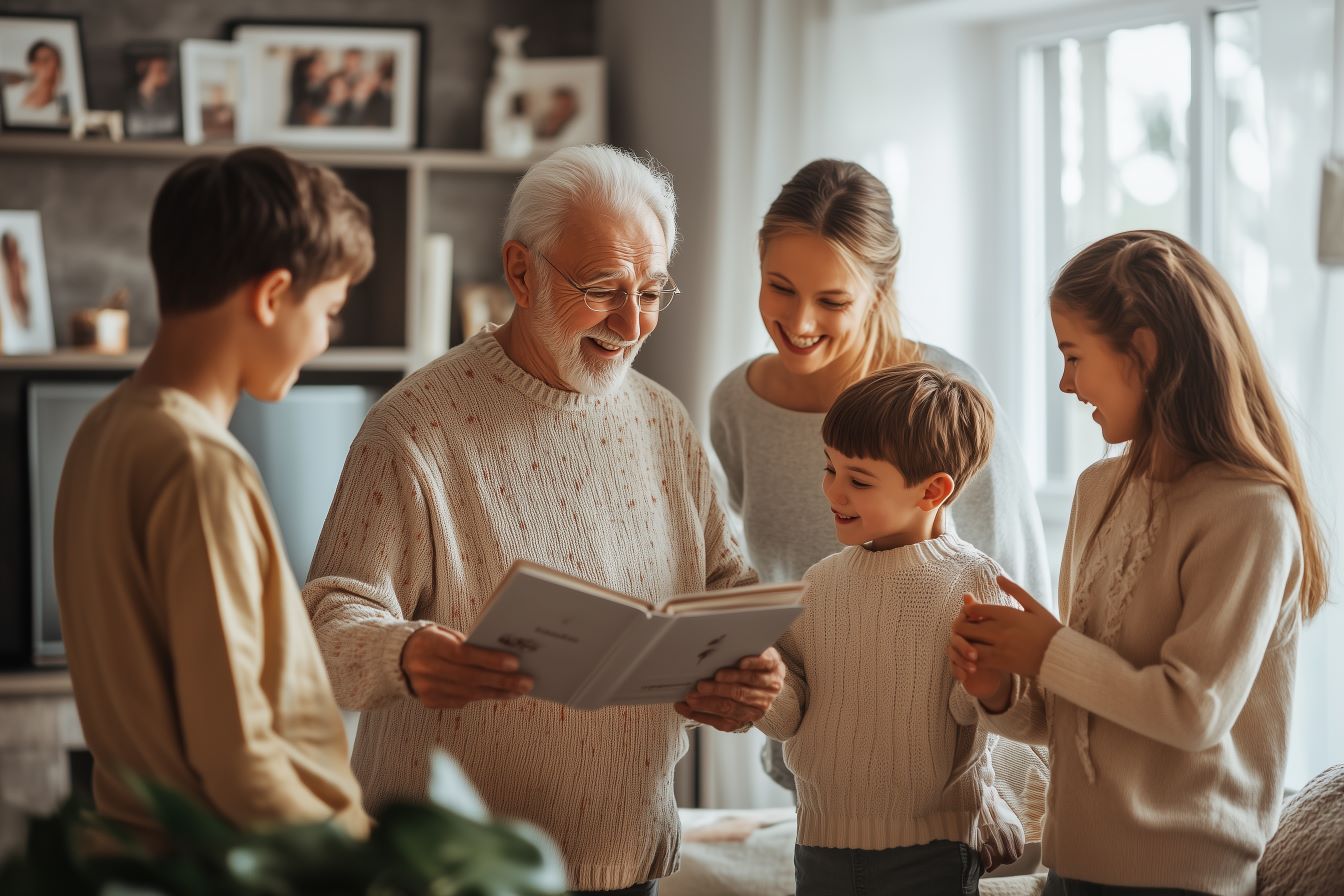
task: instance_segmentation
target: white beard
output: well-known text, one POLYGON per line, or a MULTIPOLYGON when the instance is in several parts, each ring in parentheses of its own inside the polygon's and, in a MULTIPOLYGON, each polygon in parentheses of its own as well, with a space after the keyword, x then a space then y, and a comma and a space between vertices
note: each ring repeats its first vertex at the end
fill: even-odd
POLYGON ((539 340, 550 354, 563 381, 579 394, 604 395, 617 391, 623 384, 631 365, 648 334, 633 342, 626 341, 603 324, 577 335, 566 332, 555 313, 554 300, 547 288, 535 307, 534 320, 539 340), (610 359, 593 358, 583 353, 582 340, 591 337, 624 347, 621 355, 610 359))

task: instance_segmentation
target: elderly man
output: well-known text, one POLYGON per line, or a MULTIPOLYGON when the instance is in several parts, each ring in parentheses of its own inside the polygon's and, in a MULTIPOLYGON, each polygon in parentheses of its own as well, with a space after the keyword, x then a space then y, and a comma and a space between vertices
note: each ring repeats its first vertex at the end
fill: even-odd
POLYGON ((537 561, 657 604, 675 593, 747 584, 755 580, 727 526, 699 439, 681 404, 629 365, 676 291, 667 269, 675 242, 675 202, 668 178, 629 154, 603 145, 564 149, 529 169, 511 198, 502 261, 518 307, 506 326, 477 334, 396 386, 372 411, 352 447, 303 594, 340 704, 363 711, 352 762, 371 807, 394 797, 423 797, 429 748, 443 745, 460 761, 494 812, 535 822, 558 842, 574 889, 648 893, 675 867, 679 835, 672 785, 673 766, 686 749, 688 719, 729 731, 743 729, 763 714, 782 684, 783 668, 773 649, 722 671, 679 704, 579 711, 525 697, 531 685, 511 655, 463 644, 485 600, 517 557, 537 561))

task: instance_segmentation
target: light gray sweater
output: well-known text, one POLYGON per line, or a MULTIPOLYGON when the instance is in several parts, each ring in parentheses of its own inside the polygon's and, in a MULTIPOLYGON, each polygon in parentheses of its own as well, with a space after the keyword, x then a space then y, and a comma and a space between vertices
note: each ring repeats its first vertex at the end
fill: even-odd
MULTIPOLYGON (((795 411, 779 407, 756 394, 747 383, 748 361, 727 375, 716 388, 710 400, 710 440, 726 478, 728 506, 740 517, 749 558, 764 582, 797 580, 817 561, 842 549, 821 484, 824 455, 820 433, 825 414, 795 411)), ((921 345, 923 360, 970 382, 994 403, 997 418, 994 443, 987 465, 968 482, 949 510, 947 528, 998 562, 1010 576, 1040 600, 1049 602, 1052 591, 1040 516, 1024 462, 986 381, 974 368, 938 347, 921 345)))

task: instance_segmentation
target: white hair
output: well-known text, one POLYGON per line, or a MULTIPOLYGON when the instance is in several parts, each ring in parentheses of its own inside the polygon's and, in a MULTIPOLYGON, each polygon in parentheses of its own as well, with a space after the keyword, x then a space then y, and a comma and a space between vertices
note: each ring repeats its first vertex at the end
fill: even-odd
POLYGON ((504 227, 504 241, 516 240, 541 253, 549 252, 560 238, 570 211, 577 206, 590 204, 617 214, 637 214, 644 206, 657 217, 663 230, 669 261, 676 249, 676 202, 669 174, 652 158, 642 159, 628 151, 601 143, 563 148, 531 166, 517 185, 511 199, 504 227))

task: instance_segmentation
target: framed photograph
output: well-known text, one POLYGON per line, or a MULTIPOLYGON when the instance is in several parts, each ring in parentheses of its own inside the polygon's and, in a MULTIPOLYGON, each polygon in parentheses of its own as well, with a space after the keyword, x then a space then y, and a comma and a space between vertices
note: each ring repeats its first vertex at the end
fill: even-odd
POLYGON ((0 354, 42 353, 54 351, 55 340, 39 213, 35 211, 16 211, 0 210, 0 354))
POLYGON ((129 138, 157 138, 176 137, 182 135, 182 108, 177 55, 173 44, 158 42, 128 44, 123 51, 124 133, 129 138))
POLYGON ((36 130, 69 131, 73 115, 83 113, 88 107, 80 19, 74 16, 0 13, 0 120, 5 130, 36 130))
POLYGON ((419 144, 426 41, 424 25, 327 24, 308 22, 232 22, 230 33, 242 52, 244 78, 241 138, 245 141, 321 147, 406 149, 419 144))
POLYGON ((515 303, 512 294, 504 284, 493 282, 474 282, 464 284, 459 291, 458 302, 463 338, 469 338, 477 333, 488 324, 502 325, 510 319, 515 303))
POLYGON ((182 42, 180 51, 182 80, 184 141, 189 144, 240 142, 238 128, 240 114, 243 104, 243 70, 241 49, 233 42, 190 39, 182 42))
POLYGON ((607 137, 607 113, 605 60, 599 57, 555 58, 525 58, 519 64, 517 79, 521 100, 515 99, 515 105, 531 121, 533 136, 533 151, 540 156, 566 145, 606 142, 607 137))

